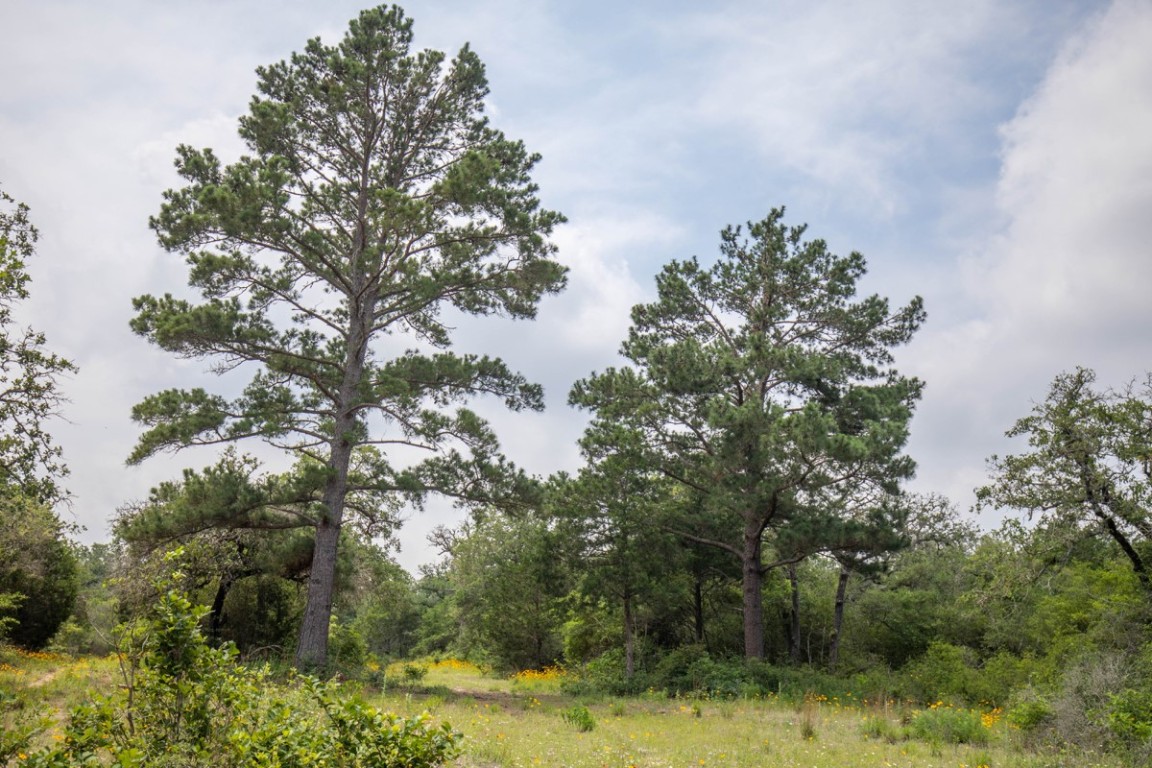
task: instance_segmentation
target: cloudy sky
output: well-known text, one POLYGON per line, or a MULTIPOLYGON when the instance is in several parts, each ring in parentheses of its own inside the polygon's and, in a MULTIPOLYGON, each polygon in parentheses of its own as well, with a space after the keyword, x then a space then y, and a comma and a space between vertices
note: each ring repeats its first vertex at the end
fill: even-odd
MULTIPOLYGON (((871 266, 862 290, 887 295, 896 305, 922 294, 930 318, 912 345, 898 351, 898 368, 928 382, 909 449, 920 465, 915 490, 943 492, 966 510, 989 455, 1013 450, 1002 433, 1043 396, 1054 374, 1081 364, 1097 369, 1104 384, 1120 385, 1152 367, 1152 1, 1020 0, 818 2, 791 0, 656 1, 415 0, 404 5, 415 21, 417 46, 453 51, 468 41, 488 66, 493 124, 545 156, 536 173, 544 203, 571 220, 555 236, 571 278, 567 292, 544 302, 535 323, 474 322, 458 329, 461 349, 495 353, 547 388, 547 412, 512 416, 485 404, 511 458, 536 473, 575 468, 583 416, 564 405, 571 382, 613 363, 632 305, 652 297, 654 273, 671 258, 713 259, 722 226, 761 218, 772 206, 787 205, 789 222, 805 222, 837 252, 862 251, 871 266)), ((159 248, 146 224, 166 188, 178 183, 170 165, 178 142, 212 147, 228 160, 240 153, 234 127, 254 90, 254 68, 283 59, 314 35, 335 43, 361 4, 295 0, 5 0, 0 9, 0 185, 29 206, 42 234, 24 317, 81 370, 64 384, 71 402, 54 428, 72 469, 73 512, 89 541, 105 539, 110 514, 183 466, 208 464, 210 454, 186 453, 130 468, 123 464, 139 431, 128 418, 131 405, 161 387, 213 384, 201 363, 177 360, 150 347, 127 329, 133 295, 179 290, 185 279, 182 261, 159 248)), ((451 521, 451 510, 438 506, 406 523, 400 560, 409 567, 431 558, 422 541, 432 524, 451 521)))

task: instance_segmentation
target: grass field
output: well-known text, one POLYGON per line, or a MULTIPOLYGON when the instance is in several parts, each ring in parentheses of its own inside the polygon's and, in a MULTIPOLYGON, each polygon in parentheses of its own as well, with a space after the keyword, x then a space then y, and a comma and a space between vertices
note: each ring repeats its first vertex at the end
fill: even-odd
MULTIPOLYGON (((916 716, 915 710, 809 698, 799 704, 775 700, 685 700, 652 695, 629 699, 577 699, 560 692, 561 672, 527 673, 511 679, 490 678, 469 664, 450 661, 388 668, 388 679, 400 681, 381 692, 371 685, 360 687, 361 695, 405 715, 428 711, 438 720, 446 720, 464 735, 464 754, 453 764, 459 768, 562 766, 574 768, 677 768, 770 766, 777 768, 905 767, 910 768, 1055 768, 1059 766, 1119 768, 1122 763, 1105 757, 1037 752, 1024 749, 1022 737, 994 713, 983 713, 981 744, 953 744, 944 739, 906 738, 904 724, 916 716)), ((9 649, 0 653, 0 691, 5 698, 60 713, 94 689, 109 691, 117 682, 115 658, 74 660, 52 655, 19 653, 9 649)), ((42 738, 52 739, 51 729, 42 738)))
POLYGON ((1023 738, 996 715, 985 714, 988 744, 972 745, 864 736, 866 731, 896 735, 914 711, 812 699, 798 705, 776 700, 744 701, 679 700, 650 696, 633 699, 579 700, 560 694, 558 680, 547 675, 509 680, 488 679, 474 668, 434 665, 410 692, 400 685, 380 696, 387 706, 409 715, 426 709, 464 733, 465 754, 456 764, 462 768, 565 766, 576 768, 738 767, 767 766, 778 768, 906 767, 911 768, 1036 768, 1118 766, 1122 763, 1100 757, 1036 753, 1023 749, 1023 738), (565 714, 585 706, 595 726, 584 732, 565 714))

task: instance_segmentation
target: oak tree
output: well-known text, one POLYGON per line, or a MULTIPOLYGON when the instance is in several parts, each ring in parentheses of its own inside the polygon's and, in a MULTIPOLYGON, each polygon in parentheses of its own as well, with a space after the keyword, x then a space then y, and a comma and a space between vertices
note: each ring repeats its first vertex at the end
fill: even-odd
POLYGON ((1030 449, 1022 454, 990 457, 991 482, 976 491, 981 506, 1021 510, 1041 518, 1041 525, 1060 530, 1073 539, 1100 537, 1111 541, 1121 550, 1144 589, 1152 590, 1152 563, 1147 547, 1152 538, 1152 376, 1141 386, 1132 385, 1121 391, 1100 390, 1095 384, 1095 372, 1082 368, 1056 376, 1046 398, 1007 432, 1008 437, 1026 437, 1030 449))
POLYGON ((314 468, 315 548, 296 660, 301 667, 324 665, 337 551, 349 492, 418 501, 435 490, 464 498, 487 498, 516 489, 490 427, 462 403, 474 395, 498 396, 510 409, 542 408, 542 391, 493 357, 452 353, 452 325, 458 316, 495 314, 531 319, 541 296, 561 290, 565 276, 547 236, 563 217, 540 207, 530 173, 539 158, 489 125, 483 111, 487 88, 483 63, 466 45, 450 62, 440 51, 411 52, 412 23, 397 6, 363 11, 336 46, 314 39, 288 60, 258 69, 258 92, 238 127, 249 154, 225 166, 211 150, 180 146, 176 164, 187 185, 165 193, 162 209, 151 223, 164 247, 185 256, 199 301, 145 295, 135 300, 134 330, 167 351, 214 361, 218 371, 254 367, 250 383, 234 398, 198 389, 172 389, 150 396, 134 409, 134 418, 147 428, 130 458, 134 463, 162 450, 259 438, 307 459, 314 468), (358 454, 362 470, 350 471, 358 454))
POLYGON ((68 472, 61 459, 61 452, 47 431, 45 422, 56 413, 64 399, 58 387, 60 377, 76 369, 69 361, 48 351, 43 333, 17 324, 13 316, 14 305, 29 296, 27 262, 34 254, 39 234, 28 218, 29 208, 0 190, 0 493, 17 493, 46 504, 61 500, 66 494, 58 482, 68 472))

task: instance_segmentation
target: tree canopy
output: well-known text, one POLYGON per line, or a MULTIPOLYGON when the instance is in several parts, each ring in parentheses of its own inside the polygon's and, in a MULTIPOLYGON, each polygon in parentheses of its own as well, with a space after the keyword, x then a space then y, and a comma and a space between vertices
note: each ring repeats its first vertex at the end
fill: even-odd
POLYGON ((991 482, 976 491, 981 505, 1017 509, 1039 516, 1043 525, 1062 531, 1065 543, 1084 537, 1104 537, 1118 546, 1145 588, 1152 591, 1152 566, 1145 546, 1152 540, 1152 379, 1119 391, 1102 391, 1095 386, 1095 372, 1079 368, 1056 377, 1045 399, 1008 431, 1008 437, 1026 436, 1030 451, 1015 455, 990 457, 991 482))

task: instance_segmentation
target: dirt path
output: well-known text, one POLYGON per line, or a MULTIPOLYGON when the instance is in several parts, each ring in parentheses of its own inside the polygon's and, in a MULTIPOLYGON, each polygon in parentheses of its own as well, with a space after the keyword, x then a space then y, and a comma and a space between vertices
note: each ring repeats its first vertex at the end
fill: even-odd
POLYGON ((51 682, 60 674, 60 670, 55 670, 31 682, 27 686, 27 688, 37 688, 45 686, 51 682))

